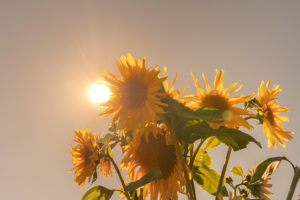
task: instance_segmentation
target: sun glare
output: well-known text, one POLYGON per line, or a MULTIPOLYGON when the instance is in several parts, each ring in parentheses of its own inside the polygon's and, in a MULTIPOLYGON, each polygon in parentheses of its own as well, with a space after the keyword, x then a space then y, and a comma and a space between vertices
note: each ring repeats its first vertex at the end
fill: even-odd
POLYGON ((109 98, 111 94, 111 92, 107 86, 103 84, 100 84, 96 83, 91 86, 89 93, 91 100, 96 103, 103 103, 109 100, 109 98))

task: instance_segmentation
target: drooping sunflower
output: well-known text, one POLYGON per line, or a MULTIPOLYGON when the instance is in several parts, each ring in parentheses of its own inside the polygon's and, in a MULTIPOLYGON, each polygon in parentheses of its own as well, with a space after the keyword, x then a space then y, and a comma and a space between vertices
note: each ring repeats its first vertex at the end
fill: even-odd
POLYGON ((197 102, 192 102, 189 104, 192 109, 196 109, 200 108, 204 106, 213 107, 219 109, 222 113, 222 115, 224 122, 220 123, 210 123, 211 127, 216 129, 221 126, 225 126, 229 128, 233 128, 244 127, 249 129, 253 127, 241 116, 248 115, 252 115, 247 110, 236 107, 233 105, 246 102, 250 100, 252 95, 245 96, 239 95, 240 96, 228 97, 233 93, 239 91, 243 85, 239 85, 239 86, 233 89, 232 88, 237 85, 238 81, 236 81, 228 86, 224 88, 223 85, 224 76, 224 72, 222 69, 218 74, 218 70, 216 70, 216 75, 214 81, 214 86, 215 87, 211 88, 204 74, 202 76, 206 84, 206 91, 202 88, 195 76, 191 73, 193 79, 198 93, 194 98, 197 102))
MULTIPOLYGON (((187 89, 189 88, 187 87, 186 87, 180 90, 174 90, 174 86, 176 82, 177 78, 177 73, 175 73, 175 76, 173 81, 170 86, 169 88, 169 84, 167 80, 167 79, 163 81, 163 85, 166 92, 170 97, 176 100, 181 103, 185 103, 186 98, 184 97, 178 97, 187 89)), ((167 67, 164 67, 164 77, 167 78, 167 67)))
POLYGON ((277 148, 277 144, 276 141, 278 141, 281 146, 285 148, 285 144, 283 140, 287 141, 292 139, 292 136, 289 134, 293 134, 293 132, 285 130, 282 125, 281 125, 283 121, 289 121, 289 119, 285 116, 279 115, 280 112, 285 112, 289 110, 290 109, 277 105, 277 99, 274 97, 277 95, 283 90, 279 89, 279 85, 274 86, 272 90, 269 89, 270 81, 266 82, 266 87, 264 87, 264 81, 262 81, 260 87, 261 88, 258 88, 257 98, 259 103, 259 109, 262 116, 263 114, 263 126, 264 132, 268 140, 268 147, 272 146, 276 148, 277 148))
POLYGON ((177 154, 174 145, 169 142, 165 134, 169 134, 164 128, 154 125, 150 125, 145 128, 145 134, 137 134, 131 142, 124 149, 125 153, 124 157, 122 161, 122 167, 128 169, 128 175, 132 180, 137 180, 149 172, 156 168, 160 169, 162 173, 162 177, 156 180, 145 185, 143 190, 143 194, 144 200, 150 193, 150 200, 157 200, 159 195, 161 200, 178 199, 177 192, 183 192, 182 188, 185 182, 181 165, 177 154))
POLYGON ((75 171, 74 176, 74 182, 76 182, 79 186, 83 187, 87 179, 88 179, 89 182, 93 174, 97 167, 99 160, 99 152, 97 144, 97 137, 88 127, 86 130, 80 129, 81 130, 76 129, 75 132, 75 136, 73 140, 78 143, 75 147, 70 147, 70 152, 73 157, 72 156, 72 161, 75 167, 69 172, 74 171, 75 171))
POLYGON ((121 75, 121 77, 115 75, 107 71, 104 77, 105 81, 109 83, 109 86, 112 93, 109 101, 105 104, 108 108, 98 116, 103 117, 109 114, 113 113, 111 122, 114 123, 119 120, 119 130, 134 130, 143 127, 148 123, 155 122, 159 114, 165 113, 162 107, 166 107, 168 105, 160 101, 167 95, 162 90, 162 83, 166 78, 158 78, 159 71, 157 67, 151 69, 151 67, 146 68, 145 63, 145 57, 141 60, 137 59, 135 60, 129 53, 126 57, 122 55, 120 59, 117 59, 117 65, 121 75))
POLYGON ((273 186, 267 182, 272 178, 266 178, 266 179, 258 181, 248 186, 249 193, 254 197, 267 200, 270 200, 270 198, 265 195, 274 194, 267 189, 267 188, 271 188, 273 186))

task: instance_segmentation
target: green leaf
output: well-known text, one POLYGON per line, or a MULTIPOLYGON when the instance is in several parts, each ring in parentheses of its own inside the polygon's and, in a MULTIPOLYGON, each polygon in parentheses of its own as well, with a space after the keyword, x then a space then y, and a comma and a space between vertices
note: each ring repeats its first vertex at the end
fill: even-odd
POLYGON ((205 167, 210 168, 211 166, 211 158, 209 154, 202 148, 200 148, 197 153, 194 161, 194 166, 199 167, 205 167))
MULTIPOLYGON (((261 148, 261 144, 255 139, 251 136, 237 129, 233 129, 224 127, 222 126, 218 129, 216 130, 211 128, 205 121, 190 120, 183 123, 180 123, 175 127, 175 131, 178 137, 188 143, 192 143, 199 139, 205 139, 214 136, 218 139, 218 141, 223 143, 228 146, 233 148, 234 151, 237 151, 247 147, 247 146, 250 142, 254 142, 255 143, 261 148)), ((209 145, 213 146, 217 144, 219 142, 215 141, 214 141, 209 145)))
POLYGON ((116 135, 108 133, 109 134, 107 134, 102 138, 100 138, 98 142, 101 144, 103 144, 103 146, 102 146, 100 151, 102 151, 100 152, 106 155, 110 155, 108 156, 113 157, 112 150, 110 144, 111 141, 114 141, 118 139, 118 137, 116 135))
MULTIPOLYGON (((193 177, 196 181, 204 190, 213 195, 217 192, 218 185, 220 177, 220 175, 213 169, 211 169, 211 158, 209 154, 202 148, 200 148, 195 158, 193 170, 193 177)), ((222 190, 222 195, 224 196, 228 196, 228 194, 226 189, 225 186, 222 190)))
POLYGON ((217 122, 215 123, 222 122, 223 120, 221 111, 215 108, 209 107, 202 107, 195 111, 194 111, 190 109, 185 109, 181 111, 183 112, 178 112, 178 116, 190 120, 202 120, 212 122, 217 122))
POLYGON ((176 127, 175 126, 175 131, 178 137, 188 143, 192 143, 199 139, 205 139, 209 137, 213 136, 217 134, 217 132, 210 127, 205 121, 189 120, 182 123, 178 123, 176 127))
POLYGON ((162 177, 162 171, 161 173, 160 169, 156 168, 155 169, 151 171, 145 175, 140 179, 134 182, 129 183, 125 188, 125 191, 133 191, 142 186, 153 181, 162 177))
POLYGON ((256 181, 261 179, 265 179, 269 176, 274 173, 282 160, 286 160, 286 158, 284 157, 273 157, 268 159, 267 159, 259 163, 255 168, 251 178, 250 183, 252 183, 256 182, 256 181))
POLYGON ((228 146, 233 148, 234 151, 237 151, 247 147, 247 146, 250 142, 254 142, 255 143, 261 148, 261 144, 255 139, 251 136, 237 129, 233 129, 222 126, 217 130, 217 132, 216 137, 223 143, 228 146))
POLYGON ((221 111, 215 108, 208 107, 204 107, 197 109, 199 110, 194 111, 188 107, 187 107, 183 104, 175 100, 170 97, 168 97, 164 99, 165 103, 167 103, 168 104, 167 113, 168 114, 164 115, 167 119, 171 116, 177 118, 175 121, 188 120, 203 120, 211 122, 222 122, 223 120, 221 111))
POLYGON ((235 175, 237 175, 243 177, 244 175, 242 168, 239 166, 234 166, 231 170, 231 172, 235 175))
POLYGON ((107 145, 111 142, 110 141, 117 139, 117 136, 113 134, 109 133, 104 136, 104 137, 99 139, 99 143, 103 143, 103 144, 107 145))
POLYGON ((206 150, 211 149, 219 145, 220 143, 220 141, 214 136, 210 136, 212 137, 209 137, 206 141, 204 148, 206 150))
POLYGON ((102 186, 98 185, 99 186, 95 186, 88 190, 84 195, 81 200, 109 200, 112 196, 114 192, 115 191, 106 188, 102 186))
MULTIPOLYGON (((214 195, 216 194, 220 177, 220 176, 214 169, 210 169, 206 167, 201 167, 203 168, 196 168, 193 170, 193 174, 194 178, 199 185, 206 191, 211 194, 214 195)), ((225 187, 223 185, 222 191, 222 195, 224 196, 228 196, 228 193, 225 187)))

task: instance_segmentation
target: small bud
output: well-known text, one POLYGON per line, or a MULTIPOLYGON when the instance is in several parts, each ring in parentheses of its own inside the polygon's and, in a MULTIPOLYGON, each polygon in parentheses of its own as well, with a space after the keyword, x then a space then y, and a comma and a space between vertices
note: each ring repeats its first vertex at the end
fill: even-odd
POLYGON ((228 175, 225 179, 226 183, 231 184, 233 183, 233 179, 229 176, 228 175))

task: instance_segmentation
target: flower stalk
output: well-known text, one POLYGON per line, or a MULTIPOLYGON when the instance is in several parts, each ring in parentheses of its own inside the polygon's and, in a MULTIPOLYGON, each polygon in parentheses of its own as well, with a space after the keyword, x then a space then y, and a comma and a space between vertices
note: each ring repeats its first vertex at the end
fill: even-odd
POLYGON ((292 200, 293 195, 295 191, 295 189, 300 178, 300 168, 298 167, 294 167, 293 165, 294 169, 294 174, 290 187, 287 198, 287 200, 292 200))
POLYGON ((225 175, 226 171, 229 161, 232 150, 231 146, 230 148, 229 146, 227 153, 224 165, 223 166, 222 172, 221 173, 219 182, 218 186, 218 190, 217 191, 215 200, 219 200, 219 199, 218 195, 221 194, 221 193, 223 182, 225 175))
POLYGON ((171 130, 170 131, 171 137, 175 147, 177 153, 179 157, 179 159, 181 163, 184 174, 184 176, 186 180, 186 186, 189 199, 190 200, 195 200, 194 192, 193 191, 191 181, 189 177, 188 171, 182 154, 179 144, 179 142, 175 132, 173 128, 174 126, 174 121, 172 120, 171 130))
POLYGON ((124 192, 123 192, 127 199, 130 200, 131 200, 129 193, 125 191, 125 182, 117 165, 112 157, 108 156, 107 156, 112 163, 116 171, 122 185, 123 189, 124 192))

